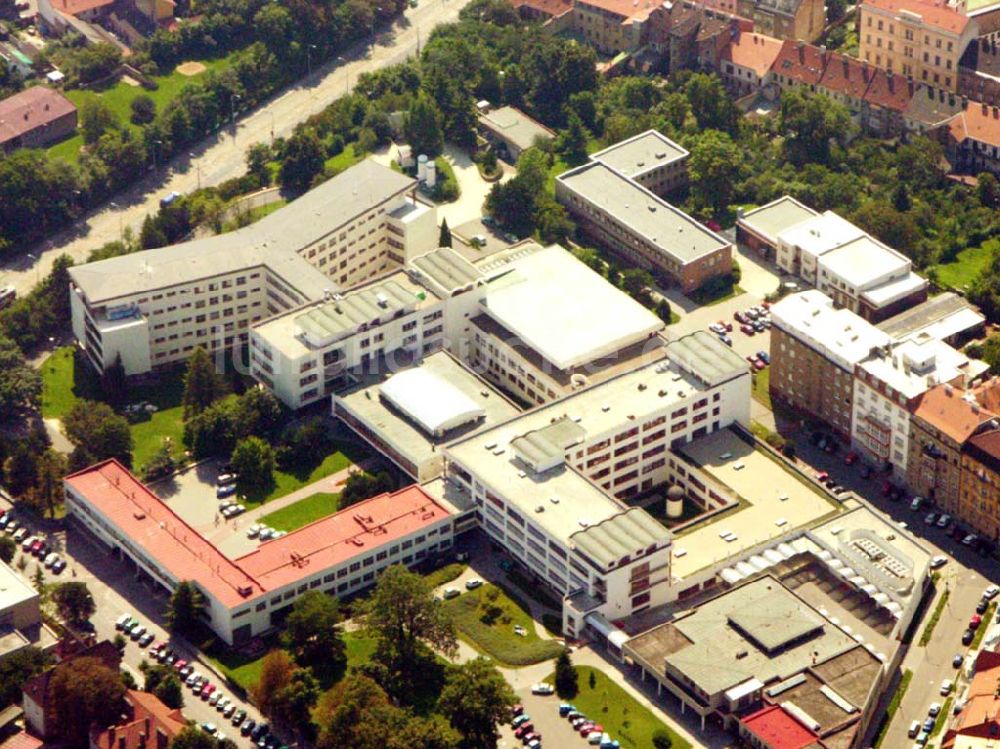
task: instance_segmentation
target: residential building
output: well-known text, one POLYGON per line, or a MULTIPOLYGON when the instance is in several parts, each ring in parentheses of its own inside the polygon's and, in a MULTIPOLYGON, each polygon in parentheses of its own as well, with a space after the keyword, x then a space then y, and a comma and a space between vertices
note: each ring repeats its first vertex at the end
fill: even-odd
POLYGON ((901 340, 928 336, 957 347, 983 334, 985 326, 985 317, 978 309, 962 296, 954 292, 942 292, 913 307, 879 323, 878 327, 895 339, 901 340))
POLYGON ((1000 540, 1000 428, 993 428, 971 436, 965 443, 961 460, 960 493, 953 507, 955 516, 968 525, 978 534, 995 542, 1000 540))
POLYGON ((977 399, 975 390, 962 391, 946 383, 932 388, 919 397, 913 412, 910 430, 906 483, 912 491, 931 500, 947 512, 959 517, 963 517, 960 483, 962 451, 967 441, 976 434, 991 429, 1000 428, 1000 419, 992 412, 983 408, 977 399))
POLYGON ((187 726, 187 722, 180 709, 172 709, 163 704, 156 696, 150 693, 136 690, 128 690, 125 697, 126 711, 121 722, 116 725, 105 728, 94 727, 90 735, 90 749, 168 749, 173 739, 187 726))
POLYGON ((303 527, 236 559, 229 559, 115 460, 109 460, 68 476, 64 481, 67 514, 104 547, 134 565, 138 574, 171 593, 181 581, 193 581, 205 598, 204 621, 228 644, 240 644, 276 628, 299 596, 312 589, 341 596, 353 594, 373 584, 377 573, 391 564, 413 565, 452 548, 454 509, 415 486, 368 499, 303 527))
POLYGON ((669 12, 669 24, 665 35, 669 46, 666 53, 667 70, 671 73, 686 69, 695 70, 717 70, 722 53, 734 34, 751 31, 754 23, 723 10, 710 7, 703 3, 684 0, 673 4, 669 12))
POLYGON ((44 86, 33 86, 0 101, 0 150, 10 152, 19 148, 40 148, 69 136, 75 131, 77 123, 77 110, 75 105, 59 92, 44 86))
POLYGON ((783 271, 801 278, 832 298, 836 306, 848 308, 870 322, 878 322, 925 300, 928 287, 927 281, 914 273, 910 260, 831 211, 819 214, 786 196, 760 208, 740 216, 737 223, 738 235, 766 254, 773 248, 777 264, 783 271))
POLYGON ((416 181, 367 159, 250 226, 233 232, 73 267, 70 271, 72 322, 75 340, 95 369, 102 372, 120 355, 127 375, 140 374, 185 360, 198 345, 211 352, 227 351, 248 341, 250 326, 268 317, 397 270, 413 255, 433 249, 438 239, 434 208, 415 199, 416 181))
POLYGON ((951 5, 930 0, 866 0, 859 5, 859 27, 860 57, 870 64, 902 75, 946 91, 954 92, 958 90, 958 72, 959 62, 966 48, 979 35, 976 21, 951 5))
POLYGON ((688 176, 687 171, 688 151, 656 130, 648 130, 591 155, 590 160, 603 164, 632 180, 656 195, 663 197, 687 184, 688 176))
POLYGON ((955 114, 941 130, 942 138, 949 160, 956 171, 974 174, 987 171, 1000 175, 1000 106, 990 106, 984 103, 971 102, 963 100, 961 111, 955 114))
POLYGON ((826 23, 825 5, 821 0, 737 0, 736 15, 753 20, 754 30, 766 35, 780 39, 804 40, 810 42, 817 40, 823 33, 826 23))
POLYGON ((57 637, 42 620, 39 593, 10 566, 0 560, 0 661, 25 647, 32 646, 48 651, 56 645, 57 637))
POLYGON ((479 115, 479 130, 487 140, 498 149, 502 157, 514 163, 523 151, 541 142, 552 140, 556 136, 555 132, 536 121, 518 109, 510 106, 504 106, 479 115))
POLYGON ((908 104, 903 114, 906 132, 933 136, 935 131, 946 123, 964 108, 961 97, 954 93, 921 84, 921 87, 908 104))
POLYGON ((671 589, 669 532, 639 507, 630 507, 619 499, 634 496, 666 481, 672 472, 667 464, 669 449, 736 423, 747 424, 749 419, 749 373, 739 356, 708 333, 699 331, 667 344, 667 361, 626 373, 445 446, 445 480, 437 485, 462 496, 487 534, 559 594, 577 596, 564 610, 564 630, 569 634, 581 633, 590 616, 618 619, 671 600, 677 593, 671 589))
POLYGON ((390 460, 413 480, 422 483, 441 475, 444 467, 443 446, 473 432, 494 426, 516 416, 521 410, 484 379, 474 373, 445 351, 437 351, 408 366, 395 368, 373 382, 364 381, 356 387, 333 396, 332 413, 381 454, 390 460))
POLYGON ((779 39, 754 32, 745 32, 734 35, 723 50, 719 67, 719 75, 729 91, 738 97, 756 93, 769 84, 773 66, 782 48, 782 43, 779 39))
POLYGON ((573 0, 573 30, 582 35, 584 40, 601 52, 610 55, 638 50, 642 46, 645 22, 657 8, 655 4, 647 0, 641 3, 636 0, 573 0))
POLYGON ((975 654, 972 678, 957 716, 945 732, 941 743, 942 749, 989 749, 996 744, 997 737, 1000 736, 1000 691, 997 686, 1000 681, 1000 653, 984 647, 975 654))
POLYGON ((891 468, 897 477, 906 478, 908 471, 910 428, 911 415, 918 405, 920 397, 936 385, 949 384, 955 387, 967 388, 976 384, 989 368, 984 362, 973 360, 942 342, 928 337, 920 340, 909 340, 888 346, 855 366, 855 381, 852 424, 852 444, 878 465, 891 468))
POLYGON ((556 177, 556 199, 567 208, 577 221, 580 229, 630 263, 653 272, 667 282, 678 285, 683 292, 693 292, 711 279, 728 275, 732 268, 732 246, 730 242, 697 222, 632 179, 603 163, 591 162, 556 177))
POLYGON ((816 289, 788 295, 772 307, 770 392, 773 397, 794 409, 826 423, 843 439, 849 439, 852 431, 855 366, 891 342, 890 337, 847 309, 837 309, 829 297, 816 289))
POLYGON ((120 651, 109 640, 104 640, 61 661, 53 667, 30 679, 22 685, 22 704, 26 725, 38 736, 44 739, 49 737, 51 714, 48 706, 51 678, 60 670, 73 661, 81 658, 96 659, 109 669, 117 673, 122 659, 120 651))

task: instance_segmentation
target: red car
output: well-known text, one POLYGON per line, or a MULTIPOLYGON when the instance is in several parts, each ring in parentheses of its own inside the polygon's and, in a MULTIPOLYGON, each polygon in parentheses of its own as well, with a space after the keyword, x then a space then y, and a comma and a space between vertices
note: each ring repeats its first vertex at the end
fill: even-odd
POLYGON ((207 700, 216 689, 215 684, 209 683, 202 687, 200 692, 200 696, 203 700, 207 700))
POLYGON ((825 482, 829 478, 829 474, 825 471, 821 471, 816 474, 816 478, 820 483, 825 482))
POLYGON ((752 365, 758 360, 756 356, 756 355, 751 354, 746 356, 745 359, 752 365))
POLYGON ((763 370, 767 365, 762 361, 756 358, 753 363, 753 368, 758 371, 763 370))
POLYGON ((6 514, 6 509, 2 508, 0 508, 0 518, 3 518, 6 514))
POLYGON ((849 466, 854 464, 859 459, 859 455, 853 450, 846 454, 844 459, 844 463, 849 466))
POLYGON ((733 316, 736 321, 742 324, 746 324, 749 320, 746 316, 742 311, 736 311, 733 316))
POLYGON ((186 660, 178 659, 173 665, 174 669, 179 672, 188 665, 186 660))
POLYGON ((31 554, 37 556, 39 551, 43 546, 45 542, 41 539, 36 539, 32 544, 29 550, 31 554))
POLYGON ((749 336, 753 336, 755 332, 754 328, 748 324, 742 324, 740 329, 744 334, 749 336))
POLYGON ((516 729, 514 733, 517 738, 522 739, 526 735, 532 732, 534 728, 533 724, 529 720, 529 722, 523 724, 516 729))
POLYGON ((595 724, 589 721, 580 725, 577 730, 582 736, 586 736, 590 732, 592 731, 595 724))
POLYGON ((732 323, 720 319, 716 323, 721 326, 728 332, 732 332, 733 328, 732 323))
POLYGON ((975 614, 970 618, 969 625, 969 630, 976 630, 980 625, 982 621, 981 615, 975 614))

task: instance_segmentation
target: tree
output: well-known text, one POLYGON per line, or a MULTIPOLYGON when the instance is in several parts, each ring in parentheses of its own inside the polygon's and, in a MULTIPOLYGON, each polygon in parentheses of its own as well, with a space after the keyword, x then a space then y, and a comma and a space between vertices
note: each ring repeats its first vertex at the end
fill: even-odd
POLYGON ((117 352, 113 361, 101 374, 101 389, 108 403, 115 407, 120 406, 125 400, 127 396, 127 378, 120 352, 117 352))
POLYGON ((649 294, 649 289, 655 286, 655 282, 651 274, 647 270, 636 268, 630 268, 622 272, 622 286, 623 290, 636 300, 642 301, 648 298, 649 294))
POLYGON ((338 625, 341 617, 336 599, 320 591, 310 591, 297 599, 286 621, 285 641, 299 666, 310 667, 332 674, 341 673, 347 664, 346 649, 338 625))
POLYGON ((736 131, 740 121, 740 113, 733 100, 725 90, 719 78, 715 74, 695 73, 689 78, 685 87, 685 92, 692 111, 698 122, 699 127, 704 130, 708 129, 719 130, 732 134, 736 131))
POLYGON ((113 411, 111 407, 104 403, 82 399, 77 401, 63 420, 63 429, 67 437, 75 446, 71 459, 71 466, 76 469, 110 458, 115 458, 127 466, 131 466, 133 441, 128 421, 113 411))
POLYGON ((596 673, 594 670, 590 670, 588 680, 588 685, 591 690, 596 689, 597 682, 596 677, 596 673))
POLYGON ((730 204, 734 186, 743 160, 741 152, 728 134, 715 130, 707 130, 699 134, 690 150, 689 167, 691 196, 698 205, 717 213, 726 209, 730 204))
POLYGON ((341 747, 362 747, 367 740, 366 733, 362 729, 366 719, 393 709, 386 694, 377 683, 366 677, 352 674, 342 680, 321 697, 315 713, 315 718, 319 729, 317 745, 320 749, 337 749, 341 747))
POLYGON ((439 710, 449 719, 452 725, 463 737, 462 746, 466 749, 495 749, 499 736, 497 727, 508 720, 513 706, 517 701, 516 695, 495 666, 484 658, 477 658, 459 666, 454 666, 449 669, 438 703, 439 710))
POLYGON ((183 708, 184 704, 184 697, 182 688, 179 680, 173 673, 168 673, 160 682, 153 691, 156 697, 168 707, 175 709, 183 708))
POLYGON ((672 739, 669 733, 663 729, 658 729, 653 733, 652 742, 654 749, 671 749, 672 745, 672 739))
POLYGON ((555 687, 558 695, 565 699, 572 699, 577 695, 579 690, 578 683, 578 675, 575 668, 572 664, 568 650, 564 649, 557 658, 555 666, 555 687))
POLYGON ((260 387, 252 387, 238 397, 232 409, 234 433, 238 437, 255 436, 264 438, 272 436, 280 425, 282 420, 282 409, 280 403, 271 391, 260 387))
POLYGON ((414 100, 404 119, 404 136, 412 148, 415 155, 425 155, 432 157, 439 155, 443 149, 444 142, 441 111, 433 99, 421 92, 414 100))
POLYGON ((82 582, 66 582, 58 585, 52 593, 52 598, 56 605, 59 615, 65 620, 73 624, 79 624, 89 619, 96 612, 96 606, 93 598, 86 584, 82 582))
POLYGON ((787 136, 786 145, 789 157, 793 162, 800 165, 808 162, 829 163, 831 141, 846 142, 854 129, 849 110, 838 102, 826 96, 812 93, 803 87, 793 87, 783 92, 781 98, 779 128, 787 136))
POLYGON ((131 114, 130 119, 133 124, 140 125, 145 125, 154 121, 156 114, 156 106, 154 100, 149 96, 145 94, 139 94, 130 103, 131 114))
POLYGON ((446 218, 443 218, 440 228, 438 247, 452 247, 452 235, 446 218))
POLYGON ((362 472, 353 472, 347 477, 340 495, 339 508, 342 509, 369 498, 395 489, 395 483, 388 471, 381 471, 375 475, 362 472))
POLYGON ((321 142, 313 128, 299 128, 287 142, 279 173, 279 178, 282 185, 296 195, 302 193, 310 188, 316 177, 322 173, 325 162, 325 153, 321 142))
POLYGON ((264 715, 273 716, 276 704, 276 697, 280 692, 291 684, 292 676, 296 669, 291 657, 285 650, 272 650, 264 657, 261 667, 261 674, 256 684, 251 689, 255 703, 264 715))
POLYGON ((270 486, 273 482, 274 458, 271 446, 261 438, 254 436, 250 436, 238 442, 233 450, 230 461, 233 471, 238 474, 238 482, 241 488, 248 490, 259 490, 270 486))
POLYGON ((0 539, 0 560, 7 564, 11 563, 17 551, 17 544, 10 536, 2 536, 0 539))
POLYGON ((55 735, 71 746, 87 747, 89 730, 92 724, 105 726, 115 724, 121 716, 124 704, 125 688, 120 673, 107 667, 100 659, 86 656, 71 660, 60 665, 50 678, 46 703, 46 724, 53 727, 55 735))
POLYGON ((231 400, 219 400, 191 419, 184 421, 184 442, 198 459, 210 456, 230 456, 236 441, 234 406, 231 400))
POLYGON ((309 668, 298 668, 293 673, 289 684, 279 690, 274 699, 274 719, 295 730, 300 739, 312 739, 314 730, 311 718, 311 712, 320 694, 318 682, 309 668))
POLYGON ((173 472, 176 466, 172 451, 172 445, 168 438, 164 438, 160 446, 143 468, 144 479, 148 482, 167 476, 173 472))
POLYGON ((27 363, 23 353, 13 341, 0 332, 0 424, 7 418, 12 418, 26 409, 37 407, 41 393, 41 375, 27 363))
POLYGON ((219 749, 219 742, 196 725, 189 725, 181 730, 174 738, 170 745, 170 749, 219 749))
POLYGON ((62 502, 64 494, 63 479, 69 472, 69 462, 65 455, 51 448, 47 448, 39 457, 37 464, 37 475, 35 485, 30 491, 29 498, 32 504, 39 509, 48 513, 50 518, 54 518, 57 506, 62 502))
POLYGON ((1000 207, 1000 181, 997 180, 996 176, 989 172, 981 172, 978 177, 977 195, 983 207, 994 208, 1000 207))
POLYGON ((534 220, 539 237, 545 244, 558 243, 565 243, 572 235, 576 228, 565 207, 550 196, 543 194, 538 197, 535 203, 534 220))
POLYGON ((22 693, 21 689, 23 684, 31 678, 40 673, 51 663, 52 659, 37 647, 33 646, 27 646, 5 657, 0 663, 0 710, 16 702, 20 705, 22 693))
POLYGON ((905 212, 910 210, 912 204, 908 190, 904 182, 900 182, 894 191, 893 196, 893 207, 899 212, 905 212))
POLYGON ((187 581, 181 581, 173 592, 171 596, 166 614, 166 623, 169 630, 176 632, 190 632, 200 620, 205 604, 204 596, 194 583, 187 581))
POLYGON ((30 446, 16 445, 11 454, 4 460, 4 484, 9 492, 15 496, 24 496, 35 484, 38 473, 38 455, 30 446))
POLYGON ((78 128, 85 144, 92 147, 106 132, 118 128, 120 124, 114 111, 100 99, 94 98, 88 98, 81 104, 78 114, 78 128))
POLYGON ((559 134, 556 144, 556 151, 569 166, 576 166, 585 162, 588 158, 587 153, 588 134, 580 116, 576 111, 571 109, 567 116, 567 124, 565 130, 559 134))
POLYGON ((666 324, 670 324, 673 316, 669 301, 665 298, 661 297, 656 303, 655 312, 660 319, 666 324))
POLYGON ((197 346, 188 361, 186 373, 184 379, 184 391, 182 399, 185 421, 206 409, 224 393, 224 381, 217 371, 211 357, 202 346, 197 346))
MULTIPOLYGON (((269 165, 272 156, 270 147, 266 144, 262 143, 255 143, 247 150, 246 154, 247 174, 253 177, 260 187, 265 187, 270 184, 271 176, 269 165)), ((278 7, 269 5, 264 7, 278 7)))

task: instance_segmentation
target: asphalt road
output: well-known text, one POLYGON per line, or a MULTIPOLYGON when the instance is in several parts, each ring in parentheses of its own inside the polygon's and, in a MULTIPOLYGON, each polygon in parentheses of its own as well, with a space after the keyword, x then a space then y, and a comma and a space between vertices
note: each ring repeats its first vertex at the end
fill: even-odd
POLYGON ((200 186, 214 185, 244 173, 244 152, 252 144, 290 135, 295 125, 321 110, 353 87, 360 74, 401 62, 417 51, 436 25, 454 21, 469 0, 422 0, 416 8, 408 8, 402 19, 367 43, 358 45, 344 55, 314 70, 312 74, 256 110, 245 113, 236 120, 235 128, 224 128, 154 172, 89 215, 32 248, 26 256, 0 264, 0 285, 13 285, 20 294, 26 293, 50 269, 54 258, 65 252, 80 262, 94 249, 121 236, 127 226, 137 231, 144 217, 157 210, 159 198, 170 192, 188 193, 200 186))

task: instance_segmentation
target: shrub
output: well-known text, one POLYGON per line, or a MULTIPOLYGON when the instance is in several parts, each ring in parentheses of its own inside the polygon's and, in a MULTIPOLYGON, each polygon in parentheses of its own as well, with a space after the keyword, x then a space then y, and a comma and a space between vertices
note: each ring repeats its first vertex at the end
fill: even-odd
POLYGON ((671 749, 672 745, 672 740, 669 734, 665 730, 659 729, 653 733, 652 742, 655 749, 671 749))

